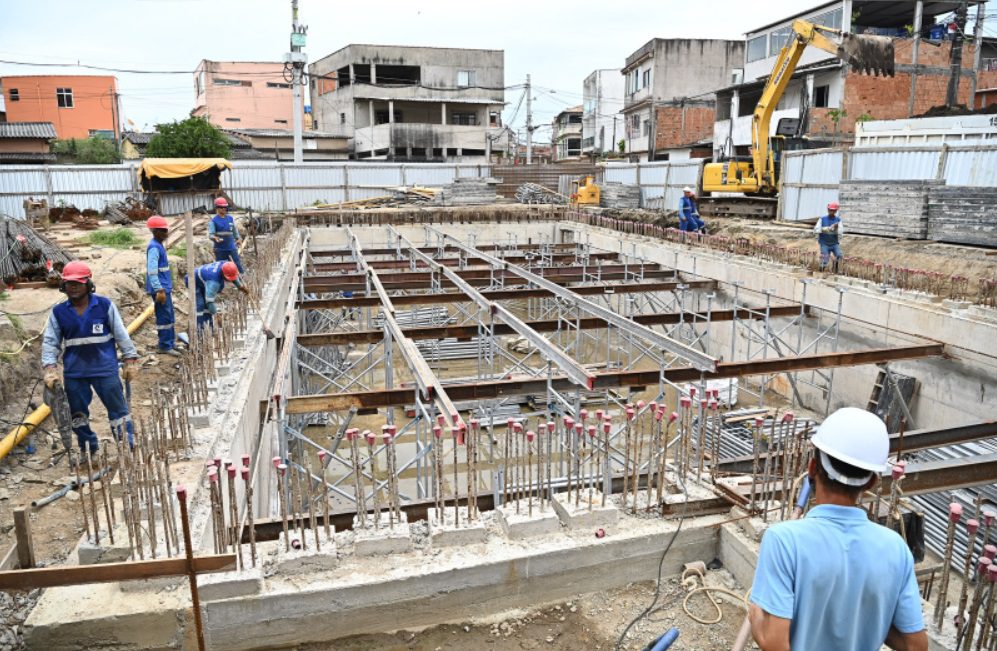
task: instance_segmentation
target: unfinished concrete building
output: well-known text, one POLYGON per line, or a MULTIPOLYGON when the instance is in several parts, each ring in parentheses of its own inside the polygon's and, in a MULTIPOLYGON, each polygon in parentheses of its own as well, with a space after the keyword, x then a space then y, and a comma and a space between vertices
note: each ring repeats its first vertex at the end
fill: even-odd
POLYGON ((504 53, 500 50, 488 50, 353 44, 345 47, 309 65, 315 129, 347 133, 351 139, 353 158, 360 159, 427 161, 462 160, 471 163, 503 147, 501 116, 504 100, 504 53))
MULTIPOLYGON (((884 475, 879 492, 862 501, 872 517, 896 528, 898 519, 943 555, 948 501, 987 517, 994 501, 997 327, 992 294, 974 303, 851 277, 816 278, 791 260, 773 261, 764 249, 607 217, 597 210, 497 206, 478 209, 315 211, 273 216, 274 233, 259 243, 249 283, 263 298, 259 318, 240 297, 213 336, 202 338, 185 360, 181 381, 153 397, 154 419, 139 432, 141 455, 118 446, 122 477, 104 494, 82 496, 89 529, 66 566, 0 573, 0 587, 48 587, 25 624, 30 648, 195 648, 198 633, 212 650, 268 649, 337 640, 346 636, 464 621, 653 579, 659 568, 673 576, 688 562, 719 558, 743 588, 750 585, 761 532, 771 523, 790 517, 809 437, 824 414, 842 405, 869 406, 891 426, 891 456, 907 460, 905 472, 884 475)), ((922 566, 929 613, 937 602, 926 586, 984 548, 993 531, 966 534, 962 524, 943 566, 922 566)), ((929 627, 936 638, 952 633, 949 622, 929 627)))

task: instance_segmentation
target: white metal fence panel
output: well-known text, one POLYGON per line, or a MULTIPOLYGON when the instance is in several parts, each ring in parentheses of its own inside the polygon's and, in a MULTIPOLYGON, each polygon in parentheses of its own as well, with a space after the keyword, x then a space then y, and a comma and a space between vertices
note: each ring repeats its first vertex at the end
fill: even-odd
POLYGON ((902 149, 892 148, 879 150, 873 149, 851 149, 849 156, 849 180, 919 180, 936 178, 941 148, 926 149, 909 147, 902 149))
POLYGON ((49 196, 48 177, 44 167, 37 166, 5 166, 0 169, 0 214, 23 218, 23 200, 30 197, 41 199, 49 196))
POLYGON ((943 173, 944 179, 947 185, 983 186, 988 187, 997 186, 997 146, 966 149, 949 149, 947 153, 943 173))
POLYGON ((683 186, 699 188, 704 159, 688 159, 686 160, 631 164, 609 164, 605 167, 603 178, 605 182, 614 182, 632 185, 639 185, 641 189, 641 206, 648 209, 677 209, 683 186))
POLYGON ((603 178, 605 182, 614 182, 626 184, 637 184, 637 164, 610 164, 605 167, 603 178))

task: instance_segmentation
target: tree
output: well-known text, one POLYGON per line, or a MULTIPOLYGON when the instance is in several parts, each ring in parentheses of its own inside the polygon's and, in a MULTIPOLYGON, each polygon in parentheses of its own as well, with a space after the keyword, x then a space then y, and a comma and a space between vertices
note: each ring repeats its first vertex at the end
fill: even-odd
POLYGON ((113 141, 100 137, 91 137, 86 139, 79 139, 59 140, 54 143, 52 148, 54 153, 70 157, 75 164, 111 164, 120 162, 120 155, 113 141))
POLYGON ((182 121, 156 125, 157 135, 150 140, 145 153, 146 157, 161 158, 225 158, 229 156, 230 150, 229 141, 219 129, 202 117, 192 117, 182 121))

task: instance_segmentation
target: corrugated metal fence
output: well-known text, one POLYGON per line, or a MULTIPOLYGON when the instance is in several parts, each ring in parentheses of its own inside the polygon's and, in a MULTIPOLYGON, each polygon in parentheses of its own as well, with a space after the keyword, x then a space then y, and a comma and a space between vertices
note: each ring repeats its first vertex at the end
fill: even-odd
POLYGON ((650 209, 668 209, 677 210, 683 186, 700 187, 704 159, 689 159, 677 161, 626 164, 612 163, 606 165, 604 173, 604 181, 639 185, 641 189, 641 206, 650 209))
POLYGON ((997 145, 955 145, 941 144, 932 146, 875 147, 811 150, 786 152, 783 159, 782 186, 779 208, 781 219, 793 221, 813 218, 824 214, 827 203, 838 200, 838 184, 843 180, 941 180, 948 185, 997 187, 997 145))
MULTIPOLYGON (((223 172, 221 180, 223 189, 238 206, 262 210, 287 210, 315 203, 334 203, 385 195, 388 187, 408 185, 441 186, 451 183, 455 178, 491 176, 491 168, 487 165, 316 162, 302 163, 253 162, 235 163, 233 169, 223 172)), ((46 198, 51 206, 70 203, 81 209, 103 209, 107 202, 123 201, 128 195, 139 191, 136 162, 116 165, 30 166, 0 166, 0 213, 20 218, 24 217, 22 202, 29 197, 46 198)), ((160 194, 160 211, 164 214, 177 214, 193 208, 210 206, 211 196, 206 193, 160 194)))

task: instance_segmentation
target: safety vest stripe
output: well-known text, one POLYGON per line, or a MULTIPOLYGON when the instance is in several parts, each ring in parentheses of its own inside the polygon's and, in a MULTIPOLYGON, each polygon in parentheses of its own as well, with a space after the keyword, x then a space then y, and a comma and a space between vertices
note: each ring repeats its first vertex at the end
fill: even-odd
POLYGON ((113 335, 109 334, 100 336, 65 339, 65 348, 77 346, 97 344, 109 342, 113 339, 113 335))
POLYGON ((170 323, 158 325, 156 327, 157 330, 166 330, 173 329, 174 327, 174 323, 172 322, 170 323))
POLYGON ((117 427, 133 421, 130 415, 125 416, 118 419, 109 420, 110 427, 117 427))
POLYGON ((170 267, 166 266, 168 267, 159 267, 158 270, 159 273, 166 273, 170 271, 170 267))
POLYGON ((230 236, 232 235, 232 231, 216 231, 215 234, 217 236, 230 236))

